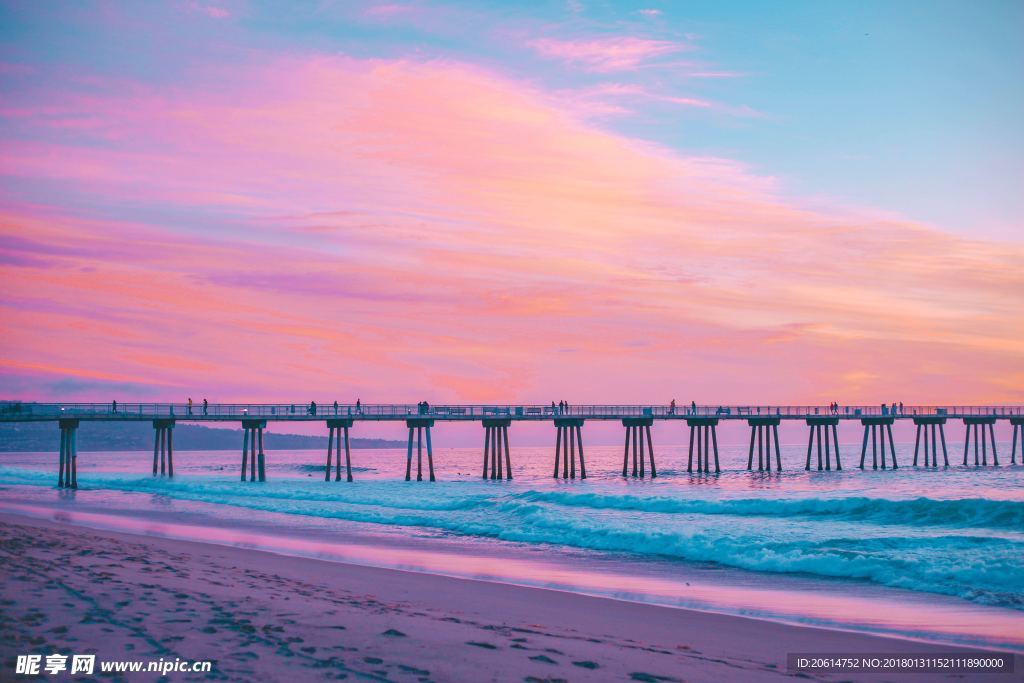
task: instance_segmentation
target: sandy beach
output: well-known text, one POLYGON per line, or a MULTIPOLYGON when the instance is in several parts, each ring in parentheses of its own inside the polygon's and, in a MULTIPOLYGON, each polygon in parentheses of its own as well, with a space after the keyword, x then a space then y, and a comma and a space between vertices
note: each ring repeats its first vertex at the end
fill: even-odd
MULTIPOLYGON (((951 652, 949 647, 583 596, 575 594, 285 556, 251 550, 80 528, 3 514, 0 530, 0 648, 6 680, 17 654, 60 652, 95 653, 106 659, 149 658, 214 660, 212 678, 235 680, 335 680, 347 678, 405 681, 550 681, 563 680, 730 681, 773 680, 791 676, 786 670, 786 652, 951 652)), ((897 680, 880 674, 870 680, 897 680)), ((821 680, 852 680, 848 675, 821 680)), ((193 674, 171 674, 185 681, 193 674)))

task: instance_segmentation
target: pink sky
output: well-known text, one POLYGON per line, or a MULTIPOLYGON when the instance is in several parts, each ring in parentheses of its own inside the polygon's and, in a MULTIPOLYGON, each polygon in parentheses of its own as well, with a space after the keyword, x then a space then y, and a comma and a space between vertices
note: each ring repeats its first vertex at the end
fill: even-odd
MULTIPOLYGON (((19 132, 0 141, 0 279, 0 383, 5 398, 110 400, 208 398, 228 400, 455 401, 689 402, 1024 402, 1024 246, 944 231, 880 208, 795 196, 781 182, 726 156, 693 154, 603 127, 585 101, 489 66, 451 58, 367 57, 294 51, 255 55, 245 66, 209 64, 172 83, 103 76, 93 89, 35 82, 28 94, 0 106, 0 117, 19 132), (53 189, 47 196, 19 192, 24 183, 53 189)), ((532 48, 591 70, 619 71, 687 46, 654 42, 547 42, 532 48)))

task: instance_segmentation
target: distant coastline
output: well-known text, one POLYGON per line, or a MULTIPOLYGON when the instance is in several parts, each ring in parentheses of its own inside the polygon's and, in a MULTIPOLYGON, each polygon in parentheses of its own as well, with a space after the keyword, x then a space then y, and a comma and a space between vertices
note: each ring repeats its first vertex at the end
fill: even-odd
MULTIPOLYGON (((151 450, 153 446, 153 426, 148 422, 83 422, 79 429, 79 451, 124 451, 151 450)), ((56 451, 60 433, 52 422, 0 424, 0 452, 56 451)), ((232 450, 241 448, 243 438, 242 429, 215 428, 179 422, 174 429, 174 450, 232 450)), ((317 436, 266 432, 264 446, 268 449, 327 449, 327 436, 317 436)), ((365 449, 402 448, 407 444, 403 441, 381 439, 351 438, 351 448, 365 449)))

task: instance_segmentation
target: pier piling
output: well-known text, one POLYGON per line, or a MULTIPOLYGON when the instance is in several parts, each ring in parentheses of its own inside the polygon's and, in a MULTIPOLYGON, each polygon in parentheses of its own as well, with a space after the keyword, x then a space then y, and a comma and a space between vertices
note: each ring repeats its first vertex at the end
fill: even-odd
POLYGON ((485 435, 484 450, 482 472, 482 479, 488 479, 488 466, 490 454, 490 446, 492 434, 492 430, 488 427, 485 427, 485 435))
POLYGON ((66 454, 67 432, 62 426, 60 429, 59 466, 58 487, 63 489, 64 485, 64 477, 66 454))
POLYGON ((176 421, 172 419, 157 419, 153 421, 154 433, 154 447, 153 476, 166 475, 173 478, 173 448, 172 431, 176 421))
POLYGON ((630 448, 632 444, 632 477, 645 478, 645 451, 649 458, 651 478, 657 477, 650 429, 653 422, 653 418, 623 418, 622 423, 626 430, 623 470, 622 476, 626 478, 630 459, 630 448))
POLYGON ((898 465, 895 452, 891 427, 895 418, 891 416, 861 418, 860 422, 864 428, 864 437, 859 468, 864 470, 868 440, 870 435, 872 450, 872 469, 878 470, 879 466, 879 455, 882 469, 887 469, 886 440, 888 434, 889 448, 889 456, 892 470, 898 469, 898 465))
POLYGON ((58 424, 60 431, 60 448, 59 461, 58 488, 64 488, 77 489, 77 429, 79 425, 79 419, 59 419, 58 424))
POLYGON ((924 467, 937 467, 938 445, 941 439, 944 462, 944 466, 949 466, 948 454, 944 432, 944 428, 947 418, 940 416, 921 416, 912 418, 916 428, 914 459, 913 464, 917 467, 920 450, 923 444, 924 467))
MULTIPOLYGON (((257 428, 258 442, 258 478, 260 482, 266 482, 265 469, 264 436, 264 427, 257 428)), ((170 451, 170 434, 169 436, 169 453, 170 451)))
MULTIPOLYGON (((325 481, 329 482, 331 477, 332 455, 335 432, 335 427, 329 427, 329 436, 327 454, 327 459, 325 471, 325 481)), ((340 458, 340 448, 339 450, 339 460, 340 458)))
POLYGON ((993 466, 999 466, 994 429, 996 417, 984 416, 976 417, 962 417, 965 428, 965 437, 963 463, 965 467, 968 463, 969 446, 972 440, 974 445, 974 466, 988 466, 987 452, 989 439, 991 439, 993 460, 993 466), (981 438, 980 459, 979 463, 979 428, 981 438))
POLYGON ((422 464, 424 433, 425 432, 427 451, 429 481, 436 482, 433 464, 431 435, 430 431, 434 424, 434 420, 426 418, 406 419, 406 424, 409 431, 408 437, 407 456, 406 481, 411 481, 412 456, 414 440, 416 444, 417 458, 417 481, 423 481, 423 471, 422 464))
POLYGON ((1011 464, 1016 464, 1017 445, 1020 443, 1021 450, 1022 464, 1024 464, 1024 418, 1011 418, 1010 422, 1013 428, 1013 437, 1011 449, 1011 464))
POLYGON ((69 432, 71 464, 71 481, 70 488, 77 489, 77 421, 73 426, 69 427, 69 432))
POLYGON ((496 479, 504 479, 503 466, 503 444, 500 433, 496 433, 494 454, 495 458, 495 467, 491 470, 496 479))
POLYGON ((690 432, 687 472, 693 472, 694 443, 696 440, 697 468, 697 473, 710 473, 710 457, 713 447, 713 452, 715 463, 715 474, 720 473, 719 456, 717 444, 717 426, 720 419, 713 417, 688 417, 686 421, 690 432))
MULTIPOLYGON (((775 453, 776 470, 781 472, 782 468, 778 439, 778 427, 780 423, 780 418, 762 417, 746 419, 751 429, 751 438, 748 453, 748 471, 752 471, 754 448, 755 440, 757 444, 758 470, 772 472, 772 448, 774 443, 775 453)), ((808 463, 810 462, 811 442, 809 442, 808 451, 808 463)), ((819 451, 819 466, 821 461, 821 456, 819 451)))
POLYGON ((512 456, 509 444, 509 427, 512 423, 512 419, 496 420, 484 419, 483 424, 483 478, 487 479, 487 462, 490 462, 490 479, 512 479, 512 456))
POLYGON ((817 470, 832 471, 832 455, 834 451, 836 462, 836 471, 842 470, 839 446, 837 433, 838 417, 812 417, 805 420, 809 428, 809 438, 807 459, 805 465, 805 471, 811 469, 811 452, 813 444, 817 440, 817 470))
MULTIPOLYGON (((249 442, 250 430, 247 428, 243 428, 243 442, 241 468, 241 481, 246 482, 247 462, 249 446, 249 442)), ((154 466, 154 475, 156 472, 154 466)))
POLYGON ((482 423, 485 429, 484 459, 483 468, 483 478, 488 480, 488 460, 490 460, 490 479, 495 480, 507 479, 511 480, 513 476, 511 463, 508 430, 512 419, 483 419, 482 423))
POLYGON ((586 479, 586 473, 581 428, 585 420, 578 418, 555 418, 554 422, 557 432, 554 477, 559 478, 559 462, 562 466, 562 479, 576 479, 576 452, 578 444, 579 455, 580 479, 586 479))
POLYGON ((246 481, 247 467, 247 458, 248 460, 249 482, 266 482, 264 442, 263 441, 263 432, 266 426, 266 420, 242 419, 243 439, 241 475, 241 481, 246 481))
POLYGON ((77 487, 77 427, 80 421, 152 421, 154 429, 152 476, 174 477, 173 427, 177 416, 198 422, 243 422, 241 481, 266 481, 265 429, 267 421, 290 422, 328 421, 329 435, 324 480, 341 481, 341 448, 344 439, 346 480, 353 481, 349 430, 356 421, 392 422, 405 421, 409 430, 405 480, 412 480, 413 441, 417 453, 416 479, 435 481, 431 432, 435 422, 481 422, 485 432, 482 479, 513 479, 509 431, 510 423, 553 420, 557 433, 553 477, 568 479, 586 478, 582 431, 584 420, 621 421, 625 428, 622 477, 658 477, 652 438, 653 422, 686 420, 690 432, 686 472, 695 472, 709 474, 713 454, 716 473, 721 472, 716 430, 719 421, 747 421, 751 431, 746 469, 753 471, 755 446, 759 471, 773 471, 772 447, 776 472, 782 469, 778 429, 782 420, 804 420, 809 428, 805 470, 821 470, 842 469, 838 436, 838 422, 859 420, 864 428, 859 469, 865 469, 869 440, 873 470, 898 469, 893 425, 896 420, 915 422, 914 466, 937 468, 940 446, 945 467, 951 466, 944 425, 950 420, 962 420, 965 427, 962 464, 967 467, 973 449, 975 467, 1001 466, 995 427, 1000 419, 1012 426, 1011 465, 1017 465, 1018 448, 1024 465, 1024 408, 1019 405, 986 405, 858 406, 847 407, 764 405, 695 406, 677 412, 674 401, 668 405, 580 405, 569 408, 565 405, 429 405, 425 404, 334 405, 333 415, 317 414, 313 403, 304 411, 296 411, 296 404, 204 404, 201 414, 182 404, 42 403, 0 400, 0 423, 59 422, 58 488, 77 487), (426 443, 427 473, 423 472, 423 439, 426 443))
POLYGON ((325 481, 330 481, 332 464, 332 444, 336 441, 334 464, 335 472, 335 481, 341 481, 341 462, 342 444, 344 440, 346 472, 346 478, 348 482, 354 481, 352 477, 349 430, 354 423, 353 419, 330 419, 326 420, 329 431, 327 462, 325 474, 325 481))

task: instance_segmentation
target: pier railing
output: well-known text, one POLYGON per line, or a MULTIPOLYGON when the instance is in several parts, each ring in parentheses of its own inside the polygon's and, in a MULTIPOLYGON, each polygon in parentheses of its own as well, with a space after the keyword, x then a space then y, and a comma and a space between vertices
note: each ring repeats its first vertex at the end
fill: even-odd
POLYGON ((0 421, 10 422, 72 418, 92 420, 127 420, 174 419, 200 421, 237 421, 247 419, 260 419, 276 421, 308 421, 338 418, 372 421, 394 421, 422 417, 443 421, 478 421, 491 418, 511 419, 516 421, 549 420, 562 417, 607 420, 640 417, 663 419, 684 419, 688 417, 713 417, 725 420, 739 420, 760 417, 799 419, 824 416, 845 419, 882 416, 909 418, 918 416, 969 417, 1024 417, 1024 405, 921 405, 897 407, 894 412, 891 406, 844 405, 835 410, 826 405, 652 405, 464 404, 383 404, 287 403, 194 403, 190 406, 186 403, 51 403, 0 401, 0 421))

